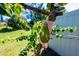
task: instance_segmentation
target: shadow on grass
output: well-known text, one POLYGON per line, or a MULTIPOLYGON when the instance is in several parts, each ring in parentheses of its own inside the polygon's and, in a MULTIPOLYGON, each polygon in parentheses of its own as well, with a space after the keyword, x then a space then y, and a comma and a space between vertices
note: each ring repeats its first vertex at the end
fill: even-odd
POLYGON ((12 31, 16 31, 14 29, 6 28, 2 28, 0 31, 0 33, 11 32, 12 31))

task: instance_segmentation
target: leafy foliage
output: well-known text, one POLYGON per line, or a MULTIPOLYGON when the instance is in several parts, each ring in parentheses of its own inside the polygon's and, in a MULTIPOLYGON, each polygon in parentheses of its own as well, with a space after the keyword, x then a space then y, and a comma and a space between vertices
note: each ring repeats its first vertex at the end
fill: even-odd
MULTIPOLYGON (((47 3, 47 9, 50 13, 52 10, 55 10, 59 9, 63 6, 67 4, 68 3, 47 3)), ((58 12, 61 12, 61 16, 66 10, 64 9, 58 12)))
POLYGON ((4 6, 5 11, 6 10, 10 17, 11 15, 12 17, 13 12, 12 7, 14 6, 11 4, 5 3, 4 6))
POLYGON ((0 14, 5 15, 11 16, 11 13, 9 13, 10 11, 9 7, 6 3, 6 5, 2 3, 0 5, 0 12, 1 10, 0 14), (7 6, 8 6, 8 7, 7 8, 7 6), (8 10, 7 11, 7 9, 8 9, 8 10))
POLYGON ((28 42, 27 46, 23 49, 22 48, 21 52, 18 54, 22 56, 27 54, 24 54, 31 50, 32 51, 34 52, 34 50, 35 52, 38 47, 38 36, 40 35, 38 35, 40 31, 40 28, 41 24, 40 26, 41 21, 39 21, 35 23, 31 31, 31 34, 30 32, 27 38, 28 42), (25 51, 24 52, 24 50, 25 50, 25 51))
MULTIPOLYGON (((39 21, 47 18, 46 17, 46 16, 40 13, 34 12, 36 11, 26 9, 23 13, 24 14, 26 14, 24 15, 28 18, 26 19, 31 19, 31 21, 29 23, 32 27, 34 24, 35 19, 37 21, 39 21)), ((42 9, 42 10, 46 8, 43 6, 43 3, 29 3, 26 5, 28 5, 35 8, 42 9)), ((39 11, 38 10, 38 12, 39 12, 39 11)))
POLYGON ((69 3, 58 3, 58 5, 63 6, 67 5, 69 3))
POLYGON ((48 11, 52 11, 54 8, 54 3, 47 3, 47 9, 48 11))
MULTIPOLYGON (((8 20, 8 25, 14 28, 15 29, 23 29, 27 30, 31 28, 30 27, 27 22, 27 21, 20 17, 19 16, 21 12, 22 12, 24 8, 19 4, 4 4, 3 7, 0 7, 1 9, 0 10, 4 9, 2 10, 4 10, 3 13, 5 11, 9 14, 7 15, 12 17, 8 20)), ((38 46, 38 39, 40 31, 41 25, 41 21, 37 21, 39 22, 35 22, 31 30, 30 29, 31 34, 30 32, 28 36, 24 36, 24 35, 15 39, 18 41, 26 40, 27 38, 28 42, 28 43, 26 47, 21 50, 19 54, 20 56, 24 56, 28 54, 26 53, 31 50, 31 51, 35 52, 37 50, 38 46)), ((77 27, 61 27, 57 25, 54 25, 52 28, 52 34, 51 32, 52 35, 57 37, 58 38, 63 38, 63 33, 67 31, 72 33, 73 31, 77 30, 77 27)), ((66 3, 57 3, 59 4, 53 3, 48 3, 47 5, 47 9, 48 11, 52 11, 53 9, 60 8, 58 7, 68 4, 66 3)), ((34 20, 37 19, 35 20, 42 19, 43 19, 42 15, 37 13, 33 13, 36 15, 34 19, 34 20)), ((41 6, 38 8, 41 8, 42 4, 41 6)))
POLYGON ((20 53, 19 56, 26 56, 27 55, 27 51, 25 47, 20 53))
POLYGON ((16 38, 16 41, 20 41, 28 39, 26 38, 28 37, 23 35, 21 36, 16 38))
POLYGON ((58 39, 58 37, 61 38, 63 37, 63 33, 66 32, 70 32, 71 33, 79 29, 77 28, 79 27, 70 27, 72 26, 67 27, 63 27, 56 25, 55 24, 52 28, 52 34, 51 32, 52 35, 57 37, 58 39))
POLYGON ((29 30, 30 28, 30 27, 26 20, 20 17, 15 16, 14 14, 11 19, 8 20, 8 25, 14 28, 15 29, 22 29, 29 30))
MULTIPOLYGON (((23 6, 17 3, 13 4, 9 3, 4 3, 3 5, 2 3, 0 7, 4 10, 4 12, 7 12, 8 13, 7 17, 8 16, 12 17, 8 20, 8 25, 14 28, 15 29, 22 29, 29 30, 30 28, 30 26, 25 19, 21 18, 20 13, 23 12, 24 9, 23 6)), ((3 14, 4 14, 5 13, 3 13, 3 14)))
POLYGON ((11 16, 14 15, 19 16, 20 14, 24 9, 25 8, 21 7, 23 6, 17 3, 14 4, 10 3, 5 3, 3 4, 4 3, 0 4, 0 7, 2 11, 3 9, 3 12, 1 11, 3 15, 5 15, 7 12, 7 16, 11 16))
POLYGON ((23 12, 24 9, 22 5, 18 4, 14 4, 12 9, 13 9, 14 14, 17 16, 19 16, 21 12, 23 12))
POLYGON ((11 27, 7 26, 4 28, 0 29, 0 33, 6 32, 10 32, 15 30, 11 27))
MULTIPOLYGON (((20 51, 19 55, 21 56, 25 56, 27 54, 28 55, 27 51, 28 52, 31 51, 35 52, 37 50, 38 46, 38 39, 40 31, 40 28, 42 24, 41 25, 41 21, 37 22, 36 22, 33 27, 31 31, 31 34, 30 32, 27 38, 28 42, 28 43, 26 47, 20 51)), ((59 38, 63 38, 63 33, 68 31, 69 32, 71 33, 79 28, 75 27, 61 27, 57 25, 54 25, 52 28, 52 33, 51 34, 56 37, 59 38)), ((51 38, 50 37, 50 39, 51 39, 51 38)))

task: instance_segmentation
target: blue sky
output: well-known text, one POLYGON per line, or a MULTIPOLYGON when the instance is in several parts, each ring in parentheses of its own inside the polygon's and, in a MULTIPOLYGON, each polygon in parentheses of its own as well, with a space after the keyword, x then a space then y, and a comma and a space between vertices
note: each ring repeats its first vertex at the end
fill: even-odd
MULTIPOLYGON (((65 7, 68 12, 69 12, 79 9, 79 3, 68 3, 65 7)), ((9 18, 5 16, 2 18, 6 19, 4 18, 9 18)), ((46 4, 45 2, 44 7, 46 4)))

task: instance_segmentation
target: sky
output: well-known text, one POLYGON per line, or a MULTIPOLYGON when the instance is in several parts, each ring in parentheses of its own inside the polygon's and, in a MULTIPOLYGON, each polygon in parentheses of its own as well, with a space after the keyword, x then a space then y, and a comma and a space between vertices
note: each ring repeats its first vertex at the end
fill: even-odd
MULTIPOLYGON (((65 7, 68 12, 69 12, 79 9, 79 3, 68 3, 65 7)), ((4 18, 9 18, 5 16, 2 18, 6 19, 4 18)), ((45 3, 45 5, 46 5, 46 4, 45 3)))
POLYGON ((69 12, 79 9, 79 3, 70 3, 65 6, 65 7, 68 12, 69 12))

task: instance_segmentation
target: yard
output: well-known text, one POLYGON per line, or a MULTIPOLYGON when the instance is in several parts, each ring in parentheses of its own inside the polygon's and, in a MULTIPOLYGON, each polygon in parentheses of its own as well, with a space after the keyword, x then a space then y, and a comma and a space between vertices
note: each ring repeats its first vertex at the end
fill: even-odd
MULTIPOLYGON (((46 3, 48 4, 40 3, 41 4, 35 3, 12 3, 14 4, 10 3, 1 3, 0 6, 0 12, 1 10, 0 15, 0 56, 32 56, 34 52, 35 55, 33 56, 40 56, 38 55, 45 56, 55 56, 64 55, 64 50, 66 53, 66 55, 70 55, 74 54, 75 55, 79 55, 79 52, 76 51, 79 50, 77 45, 78 41, 70 41, 72 40, 67 41, 67 42, 63 39, 64 40, 62 41, 58 39, 61 39, 65 36, 69 34, 63 35, 65 34, 64 33, 68 31, 70 35, 70 33, 73 33, 76 29, 78 30, 77 26, 78 27, 79 27, 77 21, 78 23, 79 11, 77 10, 72 12, 68 12, 66 9, 66 5, 70 3, 46 3), (40 51, 42 48, 43 47, 38 44, 40 43, 38 39, 40 38, 41 42, 43 40, 44 42, 42 43, 48 43, 48 42, 50 43, 48 48, 43 50, 41 54, 38 54, 42 51, 40 51), (48 39, 53 39, 51 42, 49 42, 50 40, 48 39), (62 44, 64 48, 65 46, 65 49, 62 48, 62 44), (42 21, 45 20, 46 22, 46 23, 42 21), (60 46, 60 42, 62 42, 61 45, 60 46), (48 32, 51 31, 51 34, 48 32), (69 51, 73 51, 72 53, 69 51), (42 30, 39 29, 43 28, 42 29, 42 30), (59 40, 57 41, 56 39, 57 39, 59 40), (56 41, 54 42, 53 40, 54 40, 56 41), (66 42, 64 43, 63 42, 63 41, 66 42), (71 46, 72 49, 70 49, 71 46), (77 48, 76 50, 74 49, 77 48), (75 18, 75 22, 74 20, 75 18), (69 42, 70 44, 68 44, 69 42), (58 47, 57 45, 58 43, 58 47), (69 45, 67 46, 65 45, 69 45), (39 49, 39 53, 38 51, 39 49), (76 16, 73 16, 74 15, 76 16), (50 21, 52 22, 49 22, 50 21), (40 34, 42 35, 39 35, 40 34), (74 43, 71 43, 72 42, 74 43), (55 49, 56 48, 58 49, 55 49), (70 47, 69 46, 70 45, 70 47)), ((67 36, 66 38, 68 38, 67 36)))
MULTIPOLYGON (((29 34, 28 33, 27 31, 23 30, 15 30, 17 31, 5 32, 1 32, 0 35, 0 56, 16 56, 20 53, 21 49, 23 49, 27 44, 27 40, 19 41, 17 42, 15 39, 20 36, 25 35, 29 34), (22 34, 21 35, 21 33, 22 33, 22 34)), ((5 26, 1 27, 0 26, 0 30, 3 28, 5 28, 5 26)), ((28 52, 28 54, 29 54, 29 53, 28 52)))

